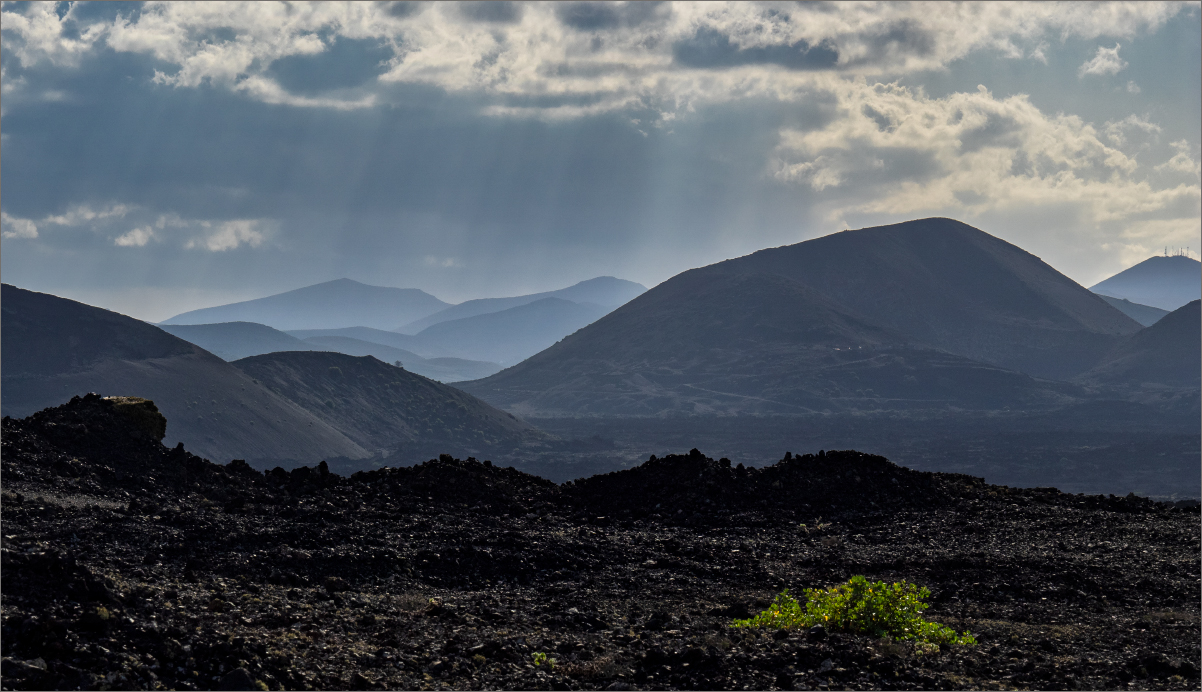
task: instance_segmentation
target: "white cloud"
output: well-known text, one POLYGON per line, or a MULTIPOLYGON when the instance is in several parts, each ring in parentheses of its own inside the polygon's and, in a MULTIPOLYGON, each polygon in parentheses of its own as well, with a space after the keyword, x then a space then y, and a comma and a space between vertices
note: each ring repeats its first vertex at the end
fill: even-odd
POLYGON ((132 229, 114 239, 114 244, 118 246, 127 247, 140 247, 144 246, 151 240, 156 238, 155 230, 150 226, 143 226, 132 229))
POLYGON ((1128 81, 1126 87, 1127 92, 1133 94, 1138 94, 1142 91, 1140 87, 1133 81, 1128 81))
POLYGON ((441 258, 432 255, 428 255, 424 257, 423 261, 426 266, 448 268, 456 268, 464 266, 458 258, 450 257, 441 258))
POLYGON ((1130 132, 1141 133, 1147 136, 1155 136, 1162 132, 1162 128, 1158 124, 1150 122, 1145 118, 1132 114, 1119 121, 1109 121, 1104 124, 1103 129, 1107 138, 1116 146, 1121 147, 1127 144, 1130 132))
POLYGON ((4 225, 4 230, 0 233, 0 237, 8 239, 23 238, 28 239, 37 238, 39 234, 37 226, 35 222, 29 219, 13 217, 4 212, 0 212, 0 221, 4 225))
POLYGON ((43 220, 43 224, 52 224, 71 227, 79 226, 86 223, 114 218, 122 218, 134 208, 124 204, 112 204, 100 209, 94 209, 86 205, 76 205, 70 208, 64 214, 48 216, 43 220))
POLYGON ((1170 143, 1177 152, 1171 159, 1155 167, 1157 171, 1172 171, 1182 173, 1191 173, 1196 177, 1202 180, 1202 163, 1194 159, 1191 155, 1191 146, 1188 141, 1184 139, 1170 143))
POLYGON ((202 221, 197 223, 203 230, 199 236, 188 241, 185 246, 190 249, 204 249, 214 252, 224 252, 245 245, 252 247, 259 247, 276 227, 276 222, 265 219, 238 219, 221 222, 202 221))
MULTIPOLYGON (((109 22, 86 24, 69 11, 61 21, 51 4, 34 4, 24 13, 4 11, 6 45, 25 66, 45 59, 60 65, 74 64, 96 46, 151 55, 171 68, 157 71, 154 80, 183 89, 208 84, 237 91, 257 100, 300 107, 363 108, 383 102, 388 83, 420 83, 492 96, 484 112, 499 116, 573 118, 615 110, 650 109, 670 115, 702 104, 753 97, 790 98, 824 85, 831 75, 885 79, 920 71, 939 70, 975 51, 998 51, 1003 57, 1048 60, 1049 39, 1127 37, 1157 29, 1185 7, 1178 3, 966 3, 962 4, 868 3, 771 5, 754 3, 607 3, 589 23, 573 17, 569 6, 552 3, 526 3, 508 23, 475 21, 454 4, 438 3, 396 14, 388 3, 150 2, 109 22), (392 51, 385 75, 347 93, 317 95, 289 93, 268 70, 278 58, 324 54, 337 38, 372 40, 392 51), (797 58, 805 46, 838 61, 794 70, 779 64, 797 58), (710 42, 690 61, 679 58, 695 41, 710 42), (64 25, 75 21, 79 38, 65 38, 64 25)), ((1123 64, 1116 49, 1101 49, 1082 73, 1099 74, 1123 64)))
POLYGON ((1094 58, 1082 64, 1078 71, 1078 75, 1081 79, 1086 75, 1111 75, 1116 74, 1127 67, 1128 63, 1119 57, 1118 53, 1121 45, 1116 43, 1115 47, 1111 49, 1099 46, 1094 58))
MULTIPOLYGON (((1034 209, 1071 208, 1080 220, 1090 227, 1113 226, 1153 219, 1197 220, 1202 192, 1197 184, 1158 189, 1146 181, 1135 158, 1102 141, 1099 131, 1075 115, 1045 115, 1022 94, 998 100, 985 89, 935 99, 899 86, 850 82, 837 93, 839 109, 847 115, 813 131, 784 130, 771 173, 779 180, 800 182, 829 193, 820 200, 831 220, 854 212, 911 216, 928 213, 976 216, 996 210, 1029 212, 1034 209)), ((1126 131, 1159 132, 1157 125, 1133 116, 1119 123, 1108 124, 1109 138, 1121 138, 1126 131)), ((1173 170, 1197 169, 1181 144, 1173 170)))

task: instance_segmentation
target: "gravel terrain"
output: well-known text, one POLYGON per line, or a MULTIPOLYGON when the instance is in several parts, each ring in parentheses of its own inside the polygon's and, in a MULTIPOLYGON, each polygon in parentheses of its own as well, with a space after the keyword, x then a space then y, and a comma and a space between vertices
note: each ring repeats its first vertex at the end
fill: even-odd
POLYGON ((221 466, 160 444, 165 423, 151 402, 88 396, 20 420, 2 420, 2 679, 4 689, 309 689, 1200 689, 1200 534, 1198 505, 992 486, 970 476, 916 472, 852 450, 793 456, 754 470, 696 452, 651 459, 637 468, 560 484, 486 462, 443 457, 420 465, 339 476, 322 467, 260 473, 240 461, 221 466), (924 584, 933 592, 928 618, 974 634, 980 644, 925 653, 908 644, 838 633, 732 629, 731 619, 756 613, 782 590, 833 585, 855 574, 924 584))

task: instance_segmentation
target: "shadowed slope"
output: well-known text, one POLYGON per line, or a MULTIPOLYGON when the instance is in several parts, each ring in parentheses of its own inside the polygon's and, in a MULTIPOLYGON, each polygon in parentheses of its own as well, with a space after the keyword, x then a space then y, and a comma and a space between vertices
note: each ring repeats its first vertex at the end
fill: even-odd
POLYGON ((1038 382, 1027 376, 936 350, 912 347, 900 333, 869 324, 811 288, 780 275, 712 271, 710 267, 684 272, 527 361, 486 379, 457 385, 499 406, 527 415, 799 414, 833 410, 923 409, 948 407, 990 408, 1005 405, 1044 406, 1063 401, 1072 387, 1038 382))
POLYGON ((232 363, 265 387, 325 419, 366 449, 418 461, 445 452, 477 454, 500 449, 512 449, 527 439, 538 439, 544 435, 525 423, 457 389, 382 362, 371 356, 357 357, 327 352, 281 352, 255 356, 232 363))
POLYGON ((139 320, 65 299, 4 285, 2 299, 3 321, 3 414, 19 417, 89 392, 122 396, 136 396, 153 399, 170 422, 166 443, 184 442, 190 450, 210 458, 283 459, 314 462, 325 456, 364 457, 365 450, 314 415, 258 385, 253 379, 211 353, 139 320))
POLYGON ((1202 301, 1196 300, 1170 313, 1157 322, 1126 339, 1105 356, 1099 365, 1079 377, 1080 381, 1089 383, 1138 386, 1147 383, 1180 388, 1199 388, 1202 383, 1202 307, 1202 301))
POLYGON ((215 324, 159 325, 162 330, 197 345, 227 361, 231 361, 263 353, 283 351, 313 350, 315 347, 295 337, 265 325, 249 322, 231 322, 215 324))
POLYGON ((1120 298, 1116 298, 1102 294, 1097 294, 1114 307, 1145 327, 1150 326, 1164 317, 1170 311, 1133 302, 1120 298))

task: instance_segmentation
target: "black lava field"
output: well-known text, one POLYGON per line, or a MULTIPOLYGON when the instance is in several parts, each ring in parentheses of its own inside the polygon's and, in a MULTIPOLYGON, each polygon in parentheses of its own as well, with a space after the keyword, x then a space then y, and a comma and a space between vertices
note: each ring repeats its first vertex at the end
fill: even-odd
POLYGON ((325 465, 261 473, 238 460, 222 466, 160 443, 166 423, 150 402, 89 396, 2 425, 2 688, 9 689, 1196 689, 1200 688, 1199 506, 992 485, 970 476, 911 471, 878 457, 847 450, 791 455, 769 466, 748 469, 693 452, 650 460, 635 468, 560 484, 486 462, 445 456, 420 465, 336 476, 325 465), (980 644, 929 651, 906 643, 836 632, 733 629, 731 619, 757 613, 779 592, 834 585, 855 575, 923 584, 933 593, 925 617, 974 634, 980 644))

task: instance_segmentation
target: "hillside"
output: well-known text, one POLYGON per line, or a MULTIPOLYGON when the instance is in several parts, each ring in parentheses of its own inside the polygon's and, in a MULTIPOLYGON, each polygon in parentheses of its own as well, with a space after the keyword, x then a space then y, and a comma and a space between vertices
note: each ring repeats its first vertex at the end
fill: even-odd
POLYGON ((352 327, 363 326, 386 329, 421 318, 445 308, 449 305, 420 290, 372 286, 347 279, 339 279, 262 298, 186 312, 164 321, 164 325, 185 324, 208 324, 228 322, 255 322, 281 330, 352 327))
POLYGON ((336 329, 320 329, 288 330, 288 334, 302 340, 314 337, 325 337, 329 336, 346 337, 368 342, 380 344, 414 352, 419 348, 413 336, 384 330, 365 327, 348 327, 336 329))
POLYGON ((51 295, 31 292, 5 284, 0 302, 3 317, 2 382, 0 397, 4 416, 23 416, 89 392, 118 396, 136 396, 153 399, 170 421, 165 443, 183 442, 188 450, 213 459, 288 459, 311 463, 325 456, 364 457, 367 452, 320 418, 257 384, 253 379, 211 353, 139 320, 51 295))
POLYGON ((353 356, 371 356, 390 364, 401 362, 404 368, 419 375, 442 382, 452 382, 475 379, 493 374, 500 370, 501 366, 495 363, 449 357, 424 358, 410 351, 364 340, 343 336, 314 336, 306 338, 303 342, 311 347, 311 350, 330 351, 353 356))
POLYGON ((477 299, 466 301, 400 327, 396 331, 405 334, 416 334, 434 324, 505 310, 548 298, 557 298, 577 303, 588 303, 610 308, 616 308, 646 291, 645 287, 637 283, 606 276, 584 281, 563 289, 514 297, 477 299))
POLYGON ((1078 380, 1085 383, 1138 386, 1149 384, 1178 388, 1200 388, 1202 382, 1202 301, 1196 300, 1170 313, 1153 325, 1142 330, 1120 343, 1102 359, 1099 365, 1080 376, 1078 380))
POLYGON ((527 424, 463 392, 380 361, 371 356, 357 357, 327 352, 282 352, 249 357, 232 364, 272 391, 329 422, 361 446, 378 454, 413 460, 425 459, 442 453, 473 454, 512 449, 528 439, 540 439, 545 436, 527 424))
POLYGON ((1150 306, 1132 302, 1126 299, 1116 298, 1102 294, 1097 294, 1106 302, 1145 327, 1150 326, 1164 317, 1170 311, 1150 306))
POLYGON ((896 332, 868 324, 809 287, 775 274, 712 273, 703 269, 684 272, 537 355, 490 378, 456 385, 500 407, 528 416, 618 415, 651 416, 690 414, 792 414, 891 409, 1000 408, 1004 406, 1044 407, 1061 404, 1075 392, 1071 386, 1037 381, 1028 376, 944 352, 914 346, 896 332))
POLYGON ((1174 310, 1192 301, 1202 298, 1202 263, 1186 256, 1154 256, 1091 287, 1090 291, 1170 311, 1174 310))
POLYGON ((977 409, 1050 406, 1080 394, 1073 387, 1032 378, 1066 379, 1087 369, 1125 336, 1139 331, 1140 325, 1025 251, 964 224, 946 219, 925 220, 840 233, 683 272, 527 361, 484 380, 459 385, 493 403, 528 416, 797 412, 962 407, 977 409))
POLYGON ((595 321, 609 312, 609 308, 591 304, 581 304, 558 298, 550 297, 504 310, 434 324, 413 337, 416 346, 423 353, 508 364, 519 362, 552 345, 562 338, 595 321))
POLYGON ((162 330, 200 347, 227 361, 235 360, 253 355, 279 351, 313 350, 314 346, 283 332, 264 325, 250 322, 231 322, 227 323, 186 325, 158 325, 162 330))

